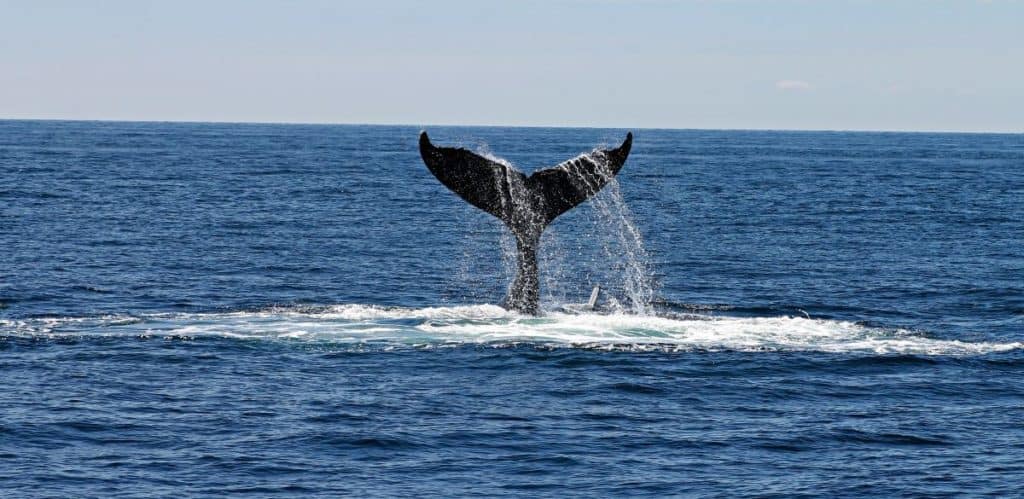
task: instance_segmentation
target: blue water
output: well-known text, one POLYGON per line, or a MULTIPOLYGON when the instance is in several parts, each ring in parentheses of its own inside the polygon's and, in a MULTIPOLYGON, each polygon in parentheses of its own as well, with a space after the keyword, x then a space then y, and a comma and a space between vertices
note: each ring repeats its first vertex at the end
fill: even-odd
MULTIPOLYGON (((419 162, 416 127, 0 121, 0 496, 23 496, 320 495, 741 495, 1018 495, 1024 468, 1024 135, 636 130, 633 151, 615 186, 558 220, 543 240, 543 318, 522 317, 497 307, 510 280, 509 245, 499 223, 448 193, 419 162), (600 312, 578 312, 594 284, 606 288, 600 312)), ((427 127, 437 145, 459 145, 501 156, 527 172, 621 140, 625 130, 427 127)))

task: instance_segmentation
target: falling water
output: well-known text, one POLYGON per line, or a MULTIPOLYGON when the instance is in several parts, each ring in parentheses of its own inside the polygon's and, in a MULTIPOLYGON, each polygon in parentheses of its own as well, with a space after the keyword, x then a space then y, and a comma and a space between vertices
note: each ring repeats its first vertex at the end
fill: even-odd
POLYGON ((566 214, 548 228, 541 248, 542 274, 546 290, 545 299, 584 302, 592 286, 601 286, 608 308, 618 312, 646 315, 651 311, 651 303, 654 297, 654 283, 649 257, 644 247, 642 236, 635 223, 616 179, 612 178, 598 194, 566 214))
MULTIPOLYGON (((558 218, 543 234, 538 255, 542 288, 542 307, 550 309, 568 303, 579 303, 585 301, 593 286, 601 286, 603 302, 610 309, 617 312, 648 315, 654 294, 654 289, 649 257, 643 245, 642 236, 635 223, 616 179, 612 178, 608 184, 595 196, 558 218)), ((500 241, 501 246, 503 278, 511 286, 517 271, 517 249, 515 236, 503 226, 500 241)), ((477 149, 479 154, 507 166, 510 172, 516 168, 510 161, 495 156, 485 149, 477 149)), ((510 187, 517 185, 508 178, 496 178, 495 182, 507 182, 510 187)), ((513 195, 513 202, 526 197, 513 195)))
MULTIPOLYGON (((512 172, 519 171, 513 163, 492 153, 485 145, 478 148, 477 152, 482 156, 490 160, 505 166, 505 174, 494 179, 499 192, 507 190, 512 193, 511 199, 503 196, 499 198, 503 204, 503 209, 510 209, 503 203, 514 203, 517 208, 525 211, 532 212, 532 207, 525 201, 526 195, 523 185, 512 178, 512 172)), ((505 291, 507 297, 511 292, 513 283, 518 271, 518 251, 516 238, 507 227, 502 227, 500 240, 502 259, 502 268, 504 280, 508 283, 505 291)))

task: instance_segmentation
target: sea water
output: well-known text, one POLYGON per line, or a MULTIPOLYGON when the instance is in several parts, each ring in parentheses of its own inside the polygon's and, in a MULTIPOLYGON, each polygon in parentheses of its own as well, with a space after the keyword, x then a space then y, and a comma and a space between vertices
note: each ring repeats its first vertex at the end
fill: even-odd
MULTIPOLYGON (((0 496, 324 495, 443 495, 784 494, 897 495, 1017 494, 1024 470, 1024 135, 670 130, 636 130, 632 153, 617 180, 598 196, 559 218, 544 236, 540 255, 543 317, 524 316, 498 308, 514 269, 502 224, 448 192, 421 164, 416 143, 419 127, 25 121, 0 121, 0 496), (603 289, 599 311, 580 311, 594 285, 603 289)), ((426 127, 435 143, 499 156, 526 173, 623 140, 625 129, 426 127)))

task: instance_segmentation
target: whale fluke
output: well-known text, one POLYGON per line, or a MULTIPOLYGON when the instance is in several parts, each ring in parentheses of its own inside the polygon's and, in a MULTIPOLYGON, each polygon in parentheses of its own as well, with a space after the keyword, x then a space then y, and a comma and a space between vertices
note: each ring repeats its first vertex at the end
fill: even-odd
POLYGON ((598 192, 620 171, 630 152, 633 133, 627 133, 626 139, 618 148, 587 153, 550 168, 534 172, 529 177, 509 166, 483 157, 463 148, 434 147, 425 131, 420 134, 419 145, 422 158, 427 167, 438 180, 468 203, 502 220, 516 237, 519 254, 517 275, 505 301, 506 307, 528 314, 536 314, 539 309, 539 284, 536 253, 542 231, 560 215, 583 202, 598 192))

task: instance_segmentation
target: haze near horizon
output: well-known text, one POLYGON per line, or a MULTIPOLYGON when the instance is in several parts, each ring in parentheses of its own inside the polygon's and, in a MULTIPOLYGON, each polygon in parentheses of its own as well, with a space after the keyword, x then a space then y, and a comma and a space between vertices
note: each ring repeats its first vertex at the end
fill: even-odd
POLYGON ((1024 131, 1023 3, 1014 1, 879 2, 600 0, 497 2, 446 1, 327 2, 224 1, 134 2, 122 1, 90 3, 0 1, 0 42, 5 68, 0 75, 0 119, 86 119, 119 120, 705 128, 957 131, 1024 131))

